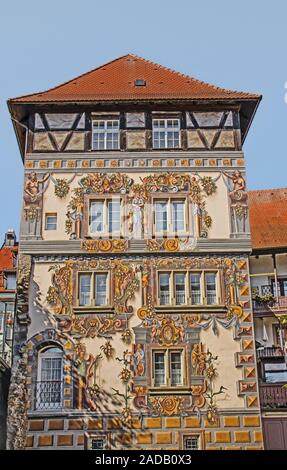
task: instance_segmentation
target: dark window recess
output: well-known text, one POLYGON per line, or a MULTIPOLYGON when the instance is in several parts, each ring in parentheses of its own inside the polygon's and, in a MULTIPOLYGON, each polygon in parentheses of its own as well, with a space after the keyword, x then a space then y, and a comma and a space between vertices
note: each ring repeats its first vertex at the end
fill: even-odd
POLYGON ((142 79, 137 79, 134 81, 134 85, 137 86, 146 86, 146 81, 142 79))
POLYGON ((103 450, 104 448, 104 439, 100 438, 95 438, 91 439, 91 449, 94 450, 103 450))

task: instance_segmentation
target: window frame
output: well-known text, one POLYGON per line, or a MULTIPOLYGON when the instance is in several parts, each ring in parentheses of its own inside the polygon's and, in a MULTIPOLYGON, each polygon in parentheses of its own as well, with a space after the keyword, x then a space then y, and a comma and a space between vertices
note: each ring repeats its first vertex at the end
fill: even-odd
MULTIPOLYGON (((152 120, 152 145, 154 150, 173 149, 180 149, 181 147, 181 122, 180 118, 167 117, 163 118, 153 117, 152 120), (178 146, 168 146, 168 132, 178 132, 178 146), (158 138, 158 139, 155 138, 155 132, 159 132, 157 133, 163 132, 164 134, 164 146, 160 146, 160 143, 162 139, 158 138), (169 121, 177 121, 179 126, 175 128, 171 127, 170 129, 167 125, 168 120, 169 121), (164 127, 156 126, 154 125, 155 121, 164 121, 164 127), (159 146, 155 146, 155 142, 157 140, 159 141, 159 146)), ((174 139, 175 141, 174 135, 172 139, 174 143, 174 139)))
POLYGON ((205 446, 205 442, 204 435, 205 437, 204 431, 195 432, 197 431, 193 432, 189 432, 188 434, 182 434, 182 449, 188 451, 193 451, 204 450, 205 446), (196 449, 188 449, 186 446, 186 441, 189 439, 193 439, 191 438, 196 437, 198 440, 198 448, 196 449))
POLYGON ((57 229, 58 221, 57 217, 57 213, 45 213, 45 231, 56 231, 57 229), (55 223, 49 223, 55 227, 53 228, 48 228, 49 224, 48 219, 52 217, 53 218, 55 218, 55 223))
MULTIPOLYGON (((17 286, 17 276, 15 271, 6 271, 4 272, 5 286, 5 290, 14 291, 16 290, 17 286), (8 286, 9 280, 9 276, 13 276, 13 282, 14 280, 13 286, 15 287, 10 287, 8 286)), ((11 278, 10 279, 11 281, 11 278)))
POLYGON ((190 224, 190 220, 189 211, 190 207, 189 204, 188 195, 184 193, 184 194, 164 196, 163 194, 159 195, 154 195, 152 200, 153 208, 153 235, 157 238, 161 238, 165 236, 185 235, 189 232, 190 224), (184 216, 183 224, 185 229, 174 231, 173 209, 173 202, 183 202, 184 206, 183 214, 184 216), (156 204, 160 202, 165 202, 167 205, 167 230, 157 231, 157 217, 156 204))
POLYGON ((123 201, 120 196, 112 197, 102 197, 92 197, 88 198, 87 205, 87 234, 93 238, 113 235, 115 237, 120 237, 122 233, 123 211, 123 201), (91 231, 91 204, 94 202, 99 202, 103 203, 103 230, 96 232, 91 231), (110 232, 109 229, 109 204, 114 201, 119 202, 119 230, 110 232))
POLYGON ((64 372, 64 353, 62 349, 57 345, 52 345, 44 347, 38 351, 37 360, 37 379, 36 386, 35 409, 38 410, 61 410, 63 407, 63 402, 64 394, 63 396, 64 372), (42 402, 40 397, 38 399, 39 385, 43 382, 60 382, 60 401, 48 404, 46 400, 42 402), (42 380, 43 359, 49 359, 51 358, 61 359, 60 379, 55 381, 53 380, 42 380), (52 349, 58 349, 57 353, 47 352, 52 349), (41 404, 46 406, 40 406, 41 404))
MULTIPOLYGON (((120 119, 118 118, 109 118, 104 119, 94 118, 92 120, 92 138, 91 147, 92 151, 113 151, 120 150, 120 119), (117 142, 117 146, 112 148, 107 148, 107 136, 109 133, 113 135, 114 134, 118 134, 117 142), (94 136, 96 134, 102 134, 100 133, 104 134, 104 148, 97 148, 95 147, 94 136), (112 129, 114 128, 108 129, 107 124, 108 126, 108 122, 116 122, 118 123, 118 127, 114 129, 112 129), (105 123, 104 124, 104 128, 97 130, 96 131, 94 125, 95 123, 99 123, 101 122, 105 123)), ((113 138, 112 141, 113 143, 113 138)))
POLYGON ((186 387, 187 378, 187 374, 185 368, 185 349, 182 347, 172 347, 168 348, 154 347, 151 352, 152 362, 152 387, 156 389, 169 388, 178 389, 186 387), (181 375, 181 384, 172 384, 171 359, 171 355, 174 353, 180 353, 181 357, 180 363, 181 365, 180 371, 181 375), (160 384, 156 384, 155 363, 155 355, 158 353, 164 354, 164 383, 160 384))
POLYGON ((96 271, 78 271, 76 278, 76 306, 82 309, 96 308, 97 309, 106 308, 111 306, 111 291, 110 284, 111 286, 110 279, 110 272, 106 270, 98 270, 96 271), (96 276, 104 274, 106 275, 106 304, 98 305, 96 303, 96 276), (90 303, 85 305, 80 304, 80 275, 89 275, 91 280, 90 281, 90 303))
POLYGON ((220 270, 212 270, 208 269, 200 270, 188 270, 173 269, 169 270, 158 270, 156 278, 157 280, 157 290, 156 294, 157 298, 157 305, 162 306, 172 307, 189 306, 194 307, 203 305, 212 307, 221 305, 221 295, 220 274, 220 270), (176 287, 175 278, 176 274, 185 274, 185 303, 180 304, 176 303, 176 287), (169 274, 169 303, 161 303, 160 280, 160 274, 169 274), (192 303, 191 276, 193 274, 200 274, 200 303, 192 303), (215 273, 215 303, 208 303, 207 290, 206 281, 206 275, 206 274, 215 273))

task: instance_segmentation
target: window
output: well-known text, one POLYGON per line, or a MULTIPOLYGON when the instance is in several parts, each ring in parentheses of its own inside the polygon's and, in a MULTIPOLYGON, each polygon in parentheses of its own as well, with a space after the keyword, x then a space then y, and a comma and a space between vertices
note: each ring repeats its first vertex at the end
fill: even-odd
POLYGON ((121 217, 120 216, 121 208, 120 199, 114 199, 110 200, 106 199, 104 200, 90 201, 89 222, 89 228, 90 234, 98 234, 98 235, 106 233, 107 234, 120 234, 121 217))
POLYGON ((38 365, 38 374, 36 388, 36 409, 56 409, 62 407, 63 369, 63 355, 62 350, 56 347, 50 347, 39 352, 38 365))
POLYGON ((91 303, 91 279, 92 275, 90 274, 80 274, 79 277, 79 305, 82 306, 90 305, 91 303))
POLYGON ((104 439, 102 438, 92 438, 91 441, 91 449, 94 450, 103 450, 104 448, 104 439))
POLYGON ((165 353, 163 352, 155 352, 154 355, 154 382, 156 386, 160 386, 165 384, 165 353))
POLYGON ((265 363, 264 366, 264 371, 265 379, 266 383, 286 383, 287 381, 287 365, 282 357, 282 361, 281 362, 280 360, 280 363, 277 359, 276 362, 270 363, 265 363))
POLYGON ((53 214, 46 214, 45 219, 45 230, 56 230, 57 228, 57 214, 55 213, 53 214))
POLYGON ((179 119, 153 119, 153 148, 157 149, 168 148, 180 148, 180 123, 179 119))
POLYGON ((119 149, 119 120, 94 120, 92 124, 92 150, 114 150, 119 149))
POLYGON ((201 274, 197 273, 190 273, 190 286, 191 294, 190 292, 191 298, 191 304, 200 304, 201 302, 201 274))
POLYGON ((205 278, 206 294, 207 304, 215 304, 216 302, 216 274, 214 273, 205 273, 205 278))
POLYGON ((155 230, 156 234, 163 234, 164 232, 175 233, 181 233, 186 231, 186 207, 185 200, 175 199, 167 199, 165 200, 160 200, 156 201, 154 205, 155 215, 155 230))
POLYGON ((171 303, 170 294, 170 274, 168 273, 163 273, 159 274, 159 294, 160 304, 163 305, 167 305, 171 303))
POLYGON ((182 359, 183 351, 173 350, 162 350, 158 351, 153 351, 153 365, 154 385, 155 387, 168 386, 177 387, 175 386, 183 385, 183 374, 182 372, 183 368, 182 363, 183 363, 182 359))
POLYGON ((78 279, 78 302, 79 306, 100 306, 108 304, 108 291, 107 287, 108 273, 80 273, 78 279))
POLYGON ((16 288, 16 273, 7 273, 5 274, 6 280, 6 289, 9 290, 15 290, 16 288))
POLYGON ((162 305, 210 305, 218 304, 219 300, 217 294, 217 272, 179 272, 173 271, 171 272, 163 272, 158 274, 158 296, 159 304, 162 305))
POLYGON ((102 305, 106 305, 107 303, 107 274, 95 274, 95 304, 99 306, 102 305))
POLYGON ((188 436, 184 437, 184 449, 187 450, 199 450, 200 435, 192 435, 190 436, 188 436))
POLYGON ((175 297, 175 301, 176 305, 181 305, 186 303, 186 295, 185 291, 186 287, 186 277, 185 273, 175 273, 174 276, 175 297))
POLYGON ((102 434, 97 435, 93 434, 88 436, 86 434, 85 447, 89 450, 102 450, 107 449, 108 440, 106 435, 100 435, 102 434))

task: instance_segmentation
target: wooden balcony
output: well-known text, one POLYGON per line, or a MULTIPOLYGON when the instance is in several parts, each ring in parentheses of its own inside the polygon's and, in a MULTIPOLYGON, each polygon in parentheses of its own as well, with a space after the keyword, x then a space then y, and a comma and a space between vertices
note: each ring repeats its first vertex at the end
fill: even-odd
POLYGON ((253 301, 253 309, 254 315, 255 317, 266 316, 270 316, 283 314, 287 314, 287 296, 283 296, 278 298, 278 301, 274 300, 266 303, 260 302, 260 303, 254 300, 253 301))
POLYGON ((279 347, 263 347, 265 348, 261 348, 257 349, 256 354, 257 352, 257 357, 261 359, 264 358, 283 357, 284 357, 284 351, 279 347))
POLYGON ((259 391, 261 408, 266 409, 278 409, 287 408, 287 389, 282 387, 285 384, 268 384, 264 383, 259 385, 259 391))

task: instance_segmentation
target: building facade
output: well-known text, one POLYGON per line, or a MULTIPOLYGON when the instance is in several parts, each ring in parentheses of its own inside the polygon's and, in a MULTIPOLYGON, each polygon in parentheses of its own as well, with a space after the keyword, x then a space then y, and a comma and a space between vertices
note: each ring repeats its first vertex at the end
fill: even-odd
POLYGON ((274 189, 274 190, 249 191, 250 218, 253 252, 250 258, 250 273, 252 290, 256 348, 258 369, 260 401, 262 414, 262 422, 265 446, 266 450, 287 450, 287 390, 284 386, 287 382, 287 358, 286 354, 287 338, 287 220, 286 203, 287 189, 274 189))
POLYGON ((14 321, 15 302, 16 292, 16 270, 18 246, 15 234, 13 230, 9 230, 5 235, 4 243, 0 249, 0 449, 5 449, 6 445, 7 402, 12 360, 13 327, 14 321))
POLYGON ((51 90, 9 100, 8 104, 24 163, 25 172, 18 275, 18 293, 13 372, 9 400, 8 448, 119 449, 259 449, 263 448, 258 391, 248 258, 251 248, 243 144, 261 97, 257 95, 220 89, 133 55, 126 55, 51 90))

